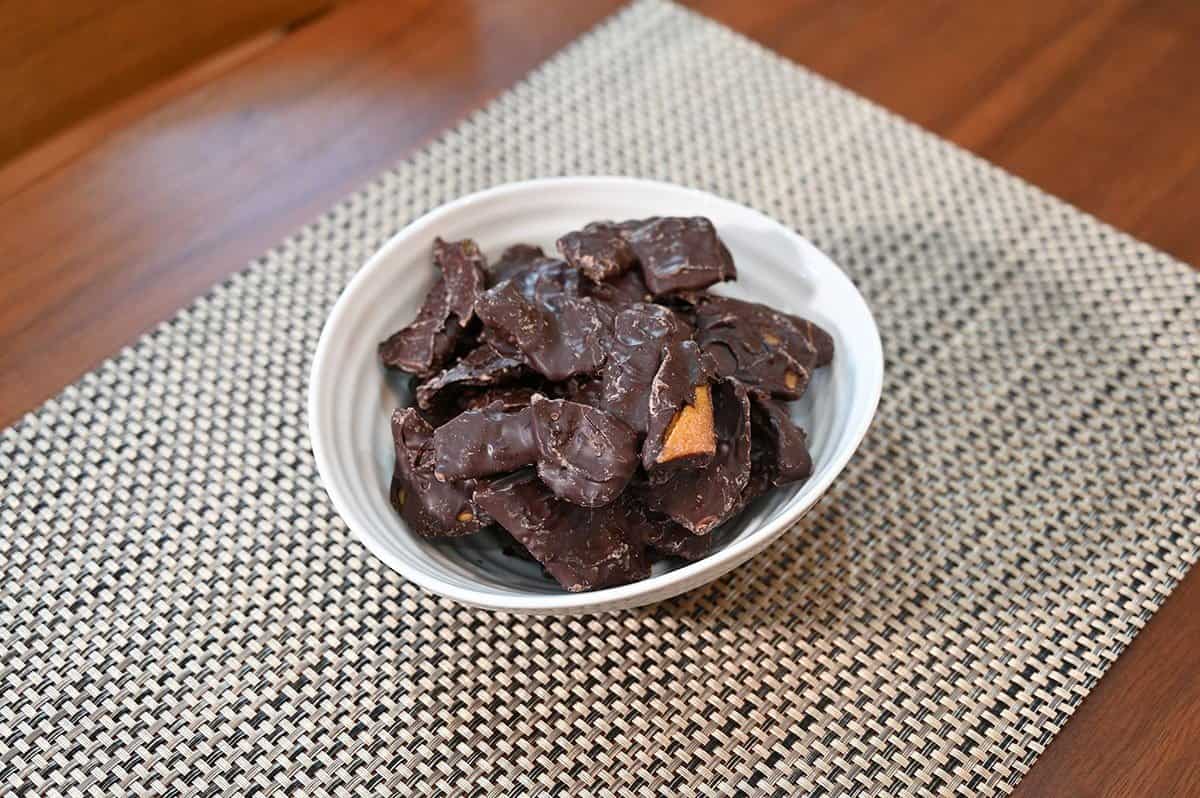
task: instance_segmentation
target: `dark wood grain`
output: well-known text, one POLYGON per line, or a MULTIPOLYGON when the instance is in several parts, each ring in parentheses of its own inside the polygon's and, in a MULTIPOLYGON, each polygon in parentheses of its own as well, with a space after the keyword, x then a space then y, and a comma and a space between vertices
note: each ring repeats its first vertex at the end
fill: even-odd
POLYGON ((113 102, 222 49, 254 35, 313 15, 330 5, 332 0, 174 0, 165 3, 140 0, 54 0, 47 2, 0 0, 0 107, 6 110, 0 129, 0 163, 113 102))
MULTIPOLYGON (((502 2, 357 0, 253 53, 252 57, 97 139, 79 158, 48 171, 18 167, 0 174, 0 422, 11 421, 376 173, 482 103, 617 6, 615 0, 556 3, 551 14, 536 0, 502 2)), ((1190 0, 1020 0, 1004 3, 945 0, 693 0, 690 5, 1001 165, 1032 182, 1190 262, 1200 261, 1196 214, 1200 199, 1200 4, 1190 0)), ((1200 680, 1192 675, 1200 654, 1200 576, 1190 575, 1098 685, 1016 791, 1019 796, 1200 795, 1200 680)))

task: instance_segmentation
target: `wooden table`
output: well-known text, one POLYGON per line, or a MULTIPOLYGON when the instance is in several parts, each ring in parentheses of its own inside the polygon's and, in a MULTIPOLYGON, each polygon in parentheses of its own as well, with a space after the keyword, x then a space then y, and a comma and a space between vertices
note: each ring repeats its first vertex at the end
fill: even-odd
MULTIPOLYGON (((481 104, 618 6, 616 0, 572 0, 547 13, 539 0, 355 0, 297 30, 264 37, 133 98, 108 113, 0 170, 0 423, 8 424, 369 178, 481 104)), ((692 0, 693 7, 1188 262, 1200 262, 1200 4, 1192 0, 1025 0, 1003 3, 944 0, 692 0)), ((1017 789, 1019 796, 1200 795, 1200 576, 1192 572, 1100 683, 1017 789)))

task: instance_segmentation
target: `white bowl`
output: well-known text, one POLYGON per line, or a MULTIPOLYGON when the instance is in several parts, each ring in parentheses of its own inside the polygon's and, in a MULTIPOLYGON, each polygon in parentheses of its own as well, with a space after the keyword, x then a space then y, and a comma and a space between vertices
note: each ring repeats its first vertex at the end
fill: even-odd
POLYGON ((883 365, 879 333, 866 303, 845 274, 809 242, 761 213, 707 193, 659 182, 617 177, 550 178, 509 184, 460 198, 425 215, 394 236, 353 278, 334 307, 320 337, 312 369, 309 393, 310 433, 319 473, 338 513, 374 554, 408 579, 433 592, 474 606, 530 613, 583 613, 632 607, 661 600, 705 584, 747 560, 795 523, 820 497, 849 460, 868 428, 880 397, 883 365), (396 406, 410 403, 401 382, 386 374, 377 359, 376 344, 412 319, 435 276, 430 255, 434 238, 473 238, 492 260, 509 244, 532 241, 553 253, 556 237, 593 220, 638 218, 654 215, 703 216, 710 218, 735 258, 739 278, 717 292, 761 302, 814 320, 833 335, 836 348, 832 365, 815 373, 805 397, 793 405, 793 415, 808 432, 815 471, 807 482, 776 490, 755 502, 719 530, 719 549, 702 561, 674 567, 659 563, 650 577, 637 583, 583 593, 568 593, 542 576, 536 565, 505 556, 490 538, 428 541, 412 533, 388 501, 393 459, 389 417, 396 406))

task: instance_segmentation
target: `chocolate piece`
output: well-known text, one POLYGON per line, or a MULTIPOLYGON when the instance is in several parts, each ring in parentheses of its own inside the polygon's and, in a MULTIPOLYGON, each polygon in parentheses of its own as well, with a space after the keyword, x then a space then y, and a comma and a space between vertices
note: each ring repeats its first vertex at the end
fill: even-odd
POLYGON ((718 451, 710 464, 704 468, 678 470, 665 482, 647 491, 645 500, 651 509, 669 516, 696 534, 707 533, 743 506, 742 493, 750 477, 750 413, 747 392, 744 386, 732 379, 713 384, 712 391, 718 451))
POLYGON ((472 498, 476 485, 475 481, 456 482, 441 482, 434 478, 432 444, 433 430, 412 407, 395 410, 391 421, 396 458, 390 497, 393 505, 415 533, 425 537, 457 537, 477 532, 491 521, 472 498))
POLYGON ((713 356, 720 376, 735 378, 781 399, 797 399, 805 392, 812 369, 830 362, 833 351, 832 337, 809 321, 776 311, 764 305, 708 294, 695 296, 696 338, 704 350, 713 356))
POLYGON ((409 325, 396 332, 379 345, 379 354, 383 365, 423 377, 435 374, 452 354, 463 332, 456 319, 449 310, 444 278, 439 277, 427 294, 415 320, 409 325))
POLYGON ((656 296, 678 291, 701 289, 721 281, 736 278, 736 270, 730 253, 719 239, 711 221, 702 217, 656 217, 638 222, 632 221, 621 224, 622 231, 640 265, 645 282, 651 292, 656 296))
POLYGON ((434 259, 442 273, 426 295, 414 321, 391 336, 378 346, 383 365, 427 378, 442 368, 462 339, 464 330, 474 317, 474 306, 485 285, 484 259, 473 241, 467 239, 449 244, 438 237, 434 243, 434 259))
POLYGON ((834 343, 831 335, 810 320, 788 314, 782 314, 795 325, 798 333, 816 352, 816 359, 814 367, 823 367, 831 363, 834 355, 834 343))
POLYGON ((496 285, 529 268, 541 261, 552 260, 546 257, 541 247, 533 245, 518 243, 506 248, 498 261, 492 265, 488 273, 489 287, 496 285))
POLYGON ((711 460, 716 450, 713 410, 709 384, 716 367, 693 340, 667 346, 660 366, 651 382, 649 390, 647 432, 642 454, 643 467, 654 478, 655 470, 669 465, 673 467, 697 467, 711 460))
POLYGON ((639 270, 632 269, 604 282, 601 286, 594 290, 595 295, 614 305, 624 305, 634 303, 648 303, 654 301, 639 270))
MULTIPOLYGON (((503 554, 510 557, 530 562, 537 563, 537 561, 530 552, 503 527, 496 525, 493 529, 503 554)), ((550 578, 548 573, 543 570, 543 574, 550 578)))
POLYGON ((497 353, 503 357, 520 361, 522 360, 521 351, 515 346, 507 340, 502 337, 494 330, 484 327, 479 334, 479 341, 480 345, 486 344, 492 347, 497 353))
POLYGON ((646 510, 647 524, 646 531, 643 537, 643 542, 658 554, 676 557, 689 561, 697 561, 707 556, 712 550, 713 537, 712 533, 695 534, 671 519, 646 510))
POLYGON ((514 412, 506 412, 498 401, 481 409, 464 412, 437 428, 433 434, 434 472, 438 480, 455 481, 511 472, 536 461, 538 450, 534 437, 531 410, 527 408, 514 412))
POLYGON ((602 372, 601 407, 619 418, 639 433, 646 432, 649 418, 649 388, 660 367, 665 349, 670 346, 678 345, 690 337, 691 330, 681 318, 668 308, 653 304, 637 303, 621 310, 613 320, 613 334, 607 361, 602 372))
POLYGON ((658 489, 648 481, 644 473, 638 473, 618 501, 629 504, 631 511, 636 511, 641 521, 636 525, 642 543, 646 545, 653 558, 675 557, 690 561, 700 560, 711 552, 714 537, 713 533, 695 534, 667 516, 650 509, 647 505, 649 493, 658 489))
POLYGON ((448 402, 439 404, 427 409, 414 406, 420 416, 431 428, 435 429, 459 414, 462 411, 452 403, 448 402))
POLYGON ((515 385, 489 388, 477 393, 469 392, 460 397, 458 403, 460 411, 477 410, 494 403, 498 403, 502 411, 515 411, 529 406, 533 395, 537 394, 537 388, 531 386, 515 385))
POLYGON ((476 310, 486 326, 498 336, 520 350, 523 358, 530 367, 552 381, 559 381, 574 375, 596 373, 604 361, 612 325, 612 310, 591 298, 570 295, 567 288, 553 279, 542 280, 536 276, 518 275, 485 293, 476 304, 476 310))
POLYGON ((807 437, 804 431, 794 423, 784 403, 753 393, 751 397, 752 458, 761 469, 765 470, 768 483, 773 487, 807 479, 812 473, 812 460, 807 447, 807 437))
POLYGON ((596 282, 600 282, 617 276, 629 270, 635 260, 633 251, 617 226, 609 222, 594 222, 587 225, 581 230, 570 232, 557 240, 558 251, 568 263, 596 282))
POLYGON ((475 303, 486 287, 486 262, 476 243, 469 239, 449 243, 439 237, 434 240, 434 261, 441 271, 445 287, 448 312, 454 315, 460 327, 466 327, 473 318, 475 303))
POLYGON ((601 379, 580 376, 571 378, 566 381, 549 386, 551 395, 557 398, 563 398, 577 403, 599 408, 603 408, 603 383, 601 379))
POLYGON ((772 489, 773 462, 775 458, 775 453, 768 440, 764 440, 764 432, 755 424, 754 403, 755 394, 751 393, 751 463, 750 474, 742 493, 742 502, 743 506, 772 489))
POLYGON ((568 591, 576 592, 637 581, 649 575, 649 563, 640 539, 639 517, 626 502, 618 501, 600 508, 585 508, 557 498, 529 469, 494 481, 476 491, 475 500, 510 533, 568 591))
POLYGON ((527 373, 524 363, 515 357, 502 354, 492 344, 484 343, 464 356, 459 362, 420 385, 416 391, 417 404, 423 409, 430 409, 443 402, 451 395, 466 387, 485 387, 517 380, 527 373))
POLYGON ((532 402, 533 433, 537 448, 537 469, 539 477, 558 497, 584 507, 598 507, 610 503, 623 491, 637 468, 637 434, 614 416, 586 405, 536 396, 532 402))
POLYGON ((510 277, 516 284, 520 294, 530 301, 553 304, 557 299, 564 297, 588 297, 617 308, 636 302, 649 301, 651 297, 638 270, 627 271, 607 281, 596 282, 583 276, 582 272, 559 259, 545 257, 532 260, 522 268, 513 272, 510 277))
POLYGON ((560 297, 577 297, 587 295, 592 284, 583 278, 580 272, 559 259, 546 258, 535 261, 525 268, 513 274, 509 279, 520 295, 529 301, 544 304, 551 303, 560 297))
POLYGON ((752 443, 751 471, 746 485, 743 489, 741 503, 743 507, 772 489, 769 468, 769 457, 755 451, 752 443))

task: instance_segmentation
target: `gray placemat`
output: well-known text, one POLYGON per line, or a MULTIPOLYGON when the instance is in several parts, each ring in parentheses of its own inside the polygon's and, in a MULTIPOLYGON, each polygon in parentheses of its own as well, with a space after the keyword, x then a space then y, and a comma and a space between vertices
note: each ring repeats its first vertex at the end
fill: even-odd
POLYGON ((1200 279, 1187 268, 710 22, 657 0, 645 0, 584 37, 490 106, 376 181, 0 436, 0 665, 0 785, 27 794, 248 794, 282 787, 293 793, 587 795, 1005 794, 1198 556, 1200 279), (821 505, 770 549, 713 586, 651 608, 602 617, 532 620, 474 611, 428 596, 375 561, 337 519, 318 482, 305 431, 306 374, 322 322, 344 283, 373 250, 415 216, 458 195, 508 180, 580 172, 657 177, 707 189, 761 209, 811 237, 850 273, 877 313, 889 368, 879 416, 861 451, 821 505))

